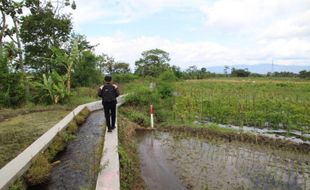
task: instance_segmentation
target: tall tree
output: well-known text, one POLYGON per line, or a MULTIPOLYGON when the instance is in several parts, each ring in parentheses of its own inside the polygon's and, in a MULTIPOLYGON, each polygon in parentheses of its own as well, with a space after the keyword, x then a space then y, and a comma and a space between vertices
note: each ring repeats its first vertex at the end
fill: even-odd
POLYGON ((151 76, 156 77, 160 75, 163 72, 169 69, 170 67, 169 62, 170 60, 169 53, 164 51, 165 50, 157 49, 153 49, 142 52, 142 58, 141 58, 137 61, 135 63, 136 68, 135 73, 142 76, 151 76))
POLYGON ((98 57, 97 62, 98 66, 101 71, 101 73, 112 74, 113 74, 114 70, 115 60, 113 57, 106 55, 108 54, 103 54, 99 56, 98 57))
POLYGON ((74 66, 74 71, 72 75, 73 85, 74 86, 93 86, 102 83, 103 79, 102 73, 101 73, 99 68, 97 66, 98 57, 94 55, 91 51, 87 50, 82 52, 82 56, 80 57, 80 61, 76 64, 74 66))
POLYGON ((129 65, 128 63, 120 62, 116 62, 113 67, 113 73, 121 73, 119 74, 124 73, 129 73, 130 71, 129 65))
POLYGON ((45 4, 40 3, 40 1, 36 0, 29 0, 25 3, 31 9, 31 14, 23 17, 21 27, 21 37, 25 47, 25 64, 35 71, 38 72, 50 72, 58 65, 54 65, 50 58, 52 57, 53 53, 51 49, 52 47, 61 48, 64 43, 69 40, 69 35, 71 31, 72 27, 71 19, 69 15, 59 13, 59 7, 54 8, 52 4, 48 2, 45 4))

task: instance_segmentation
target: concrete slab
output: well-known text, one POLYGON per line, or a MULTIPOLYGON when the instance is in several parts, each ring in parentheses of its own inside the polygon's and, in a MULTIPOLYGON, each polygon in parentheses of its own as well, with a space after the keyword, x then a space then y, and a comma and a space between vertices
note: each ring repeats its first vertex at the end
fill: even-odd
POLYGON ((119 165, 118 144, 118 133, 117 128, 118 126, 116 121, 116 129, 115 129, 110 133, 106 131, 104 145, 103 155, 101 160, 100 165, 101 170, 98 175, 96 187, 96 190, 119 190, 120 188, 120 180, 119 165))
MULTIPOLYGON (((118 131, 117 116, 116 118, 116 128, 110 133, 106 131, 105 135, 104 148, 102 158, 100 164, 101 171, 99 172, 97 180, 96 189, 97 190, 119 190, 120 188, 120 173, 119 164, 118 143, 118 131)), ((122 105, 125 101, 125 95, 118 97, 117 111, 118 107, 122 105)), ((115 112, 118 113, 118 111, 115 112)))

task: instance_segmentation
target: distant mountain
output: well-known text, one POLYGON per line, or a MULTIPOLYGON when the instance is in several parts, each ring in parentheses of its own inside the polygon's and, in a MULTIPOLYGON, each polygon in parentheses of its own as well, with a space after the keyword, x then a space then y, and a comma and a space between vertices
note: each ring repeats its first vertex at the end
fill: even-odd
MULTIPOLYGON (((302 70, 310 70, 310 65, 299 66, 291 65, 273 65, 273 68, 271 64, 258 64, 256 65, 237 65, 229 66, 230 69, 232 68, 233 67, 237 69, 244 69, 246 68, 252 73, 266 74, 269 72, 289 72, 298 73, 302 70)), ((215 66, 213 67, 207 67, 207 70, 211 72, 218 73, 224 73, 224 66, 215 66)), ((227 73, 231 73, 229 69, 227 73)))

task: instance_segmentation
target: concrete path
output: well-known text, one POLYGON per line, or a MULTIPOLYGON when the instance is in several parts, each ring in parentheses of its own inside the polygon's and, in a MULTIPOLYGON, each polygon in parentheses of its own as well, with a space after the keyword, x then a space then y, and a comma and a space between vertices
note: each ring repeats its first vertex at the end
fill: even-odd
MULTIPOLYGON (((99 174, 97 179, 96 190, 119 190, 120 188, 120 175, 119 164, 118 143, 118 131, 117 116, 116 119, 116 128, 110 134, 106 129, 104 144, 104 148, 102 158, 100 164, 101 170, 99 174)), ((118 107, 122 104, 124 103, 124 96, 120 96, 122 97, 118 98, 118 103, 116 113, 118 112, 118 107)))

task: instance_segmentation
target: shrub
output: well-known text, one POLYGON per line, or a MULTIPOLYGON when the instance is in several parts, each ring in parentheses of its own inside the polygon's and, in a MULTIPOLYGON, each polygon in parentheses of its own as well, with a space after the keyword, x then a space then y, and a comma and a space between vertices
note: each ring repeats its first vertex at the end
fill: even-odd
POLYGON ((86 108, 84 108, 76 117, 75 115, 75 120, 78 125, 80 125, 85 122, 86 119, 90 113, 90 111, 86 108))
POLYGON ((48 180, 51 168, 51 166, 48 160, 45 156, 41 155, 38 156, 38 157, 33 160, 32 165, 25 175, 25 179, 28 184, 31 185, 35 185, 46 182, 48 180))
POLYGON ((113 74, 112 77, 114 82, 117 83, 128 83, 133 81, 139 78, 138 77, 138 76, 135 75, 130 73, 127 73, 123 74, 113 74))
POLYGON ((164 82, 163 83, 162 81, 158 87, 158 91, 160 98, 165 99, 173 96, 174 89, 172 85, 172 84, 164 82))
POLYGON ((174 73, 173 71, 169 70, 168 70, 164 72, 159 76, 159 80, 162 81, 169 82, 173 82, 177 80, 177 78, 174 73))
POLYGON ((147 114, 142 112, 132 110, 132 111, 127 113, 127 117, 132 121, 140 125, 145 126, 150 126, 150 123, 149 118, 147 114))
POLYGON ((1 83, 0 88, 0 105, 2 105, 8 107, 15 107, 19 106, 24 103, 25 103, 25 91, 24 87, 21 82, 22 78, 22 74, 20 73, 12 73, 5 75, 1 75, 0 80, 1 83))
POLYGON ((155 95, 148 87, 144 86, 139 86, 137 87, 132 87, 127 97, 126 95, 126 104, 136 106, 148 106, 153 99, 153 102, 156 98, 155 95))

